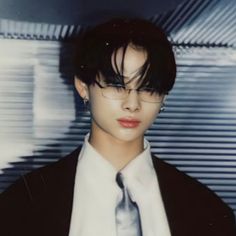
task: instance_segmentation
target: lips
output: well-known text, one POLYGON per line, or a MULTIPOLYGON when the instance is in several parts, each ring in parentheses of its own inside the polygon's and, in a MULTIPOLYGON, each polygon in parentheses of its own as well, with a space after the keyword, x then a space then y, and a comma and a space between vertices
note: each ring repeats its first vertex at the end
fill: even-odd
POLYGON ((141 121, 137 120, 138 119, 128 118, 119 118, 121 119, 117 119, 117 120, 122 127, 129 128, 134 128, 138 126, 139 126, 139 125, 141 121))

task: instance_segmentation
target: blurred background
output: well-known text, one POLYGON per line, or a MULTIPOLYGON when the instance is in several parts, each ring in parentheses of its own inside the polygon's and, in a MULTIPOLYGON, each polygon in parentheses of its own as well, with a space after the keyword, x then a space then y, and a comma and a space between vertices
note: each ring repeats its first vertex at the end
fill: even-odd
POLYGON ((55 161, 70 152, 83 142, 83 137, 88 131, 90 122, 88 112, 84 110, 82 102, 73 88, 73 73, 70 59, 71 51, 71 45, 65 41, 76 36, 83 28, 115 16, 139 16, 150 20, 161 26, 166 32, 173 45, 177 62, 177 80, 174 88, 166 100, 166 108, 146 134, 147 139, 152 143, 152 151, 160 157, 208 186, 229 205, 233 208, 236 215, 236 4, 235 0, 167 0, 163 1, 153 0, 138 1, 130 0, 115 1, 75 0, 68 1, 62 0, 41 1, 27 0, 1 0, 0 5, 0 193, 20 176, 31 170, 55 161))

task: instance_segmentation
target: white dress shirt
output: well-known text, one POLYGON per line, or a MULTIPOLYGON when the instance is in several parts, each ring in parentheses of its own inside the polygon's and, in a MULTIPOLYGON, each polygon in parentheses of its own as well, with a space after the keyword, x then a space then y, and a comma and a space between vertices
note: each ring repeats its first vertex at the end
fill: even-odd
MULTIPOLYGON (((89 134, 85 137, 85 141, 81 150, 77 166, 74 189, 74 194, 69 236, 116 236, 115 211, 116 206, 123 195, 115 180, 117 171, 113 166, 94 149, 88 141, 89 134)), ((171 236, 170 231, 163 203, 156 174, 152 162, 149 143, 146 139, 144 142, 144 151, 134 159, 124 168, 121 171, 124 177, 125 184, 129 190, 132 200, 136 202, 139 208, 142 226, 143 236, 171 236)))

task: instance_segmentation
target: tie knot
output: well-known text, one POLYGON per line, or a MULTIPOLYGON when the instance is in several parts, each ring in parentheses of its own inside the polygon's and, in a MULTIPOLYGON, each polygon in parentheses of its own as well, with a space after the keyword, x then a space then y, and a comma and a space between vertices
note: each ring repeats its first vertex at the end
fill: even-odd
POLYGON ((122 173, 118 172, 116 176, 116 181, 119 187, 122 189, 124 188, 123 177, 122 173))

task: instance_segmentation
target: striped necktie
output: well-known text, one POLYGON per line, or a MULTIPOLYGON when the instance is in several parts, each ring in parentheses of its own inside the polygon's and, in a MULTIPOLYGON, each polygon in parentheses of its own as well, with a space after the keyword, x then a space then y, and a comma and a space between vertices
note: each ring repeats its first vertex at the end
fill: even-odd
POLYGON ((137 204, 131 200, 127 187, 124 184, 122 173, 118 172, 116 178, 117 183, 120 188, 121 188, 122 192, 122 198, 121 200, 116 207, 116 222, 117 236, 142 236, 141 222, 140 217, 139 210, 137 204))

